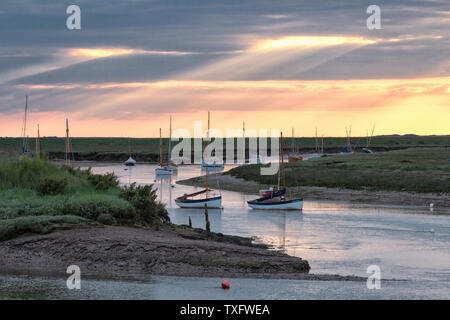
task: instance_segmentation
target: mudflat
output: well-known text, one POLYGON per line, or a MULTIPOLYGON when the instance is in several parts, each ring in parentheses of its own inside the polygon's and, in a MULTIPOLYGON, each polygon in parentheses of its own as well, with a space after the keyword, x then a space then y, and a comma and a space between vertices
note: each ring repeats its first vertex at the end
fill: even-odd
POLYGON ((310 274, 310 265, 306 260, 269 249, 264 245, 253 244, 251 239, 206 232, 202 230, 169 226, 163 226, 158 230, 126 227, 106 226, 86 226, 57 231, 44 235, 23 235, 17 238, 0 243, 0 273, 47 274, 66 275, 66 270, 69 265, 79 265, 84 276, 127 278, 137 275, 156 275, 179 276, 214 277, 272 278, 316 280, 366 280, 353 276, 325 275, 310 274))

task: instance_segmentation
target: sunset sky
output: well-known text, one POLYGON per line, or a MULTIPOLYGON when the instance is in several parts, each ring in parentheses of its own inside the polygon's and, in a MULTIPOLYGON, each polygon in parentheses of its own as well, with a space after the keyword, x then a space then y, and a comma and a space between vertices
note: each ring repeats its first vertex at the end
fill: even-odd
POLYGON ((162 126, 164 135, 168 136, 169 116, 173 116, 173 129, 182 128, 192 131, 194 120, 201 120, 206 128, 207 110, 211 110, 213 127, 221 130, 241 128, 244 120, 247 128, 279 129, 290 134, 293 127, 297 136, 313 136, 317 126, 320 136, 345 136, 345 127, 352 126, 352 136, 363 136, 376 123, 376 134, 450 134, 450 4, 448 0, 421 1, 409 0, 368 2, 364 1, 238 0, 87 0, 83 1, 47 0, 1 0, 0 5, 0 136, 21 136, 25 94, 29 96, 29 136, 35 136, 38 122, 42 136, 63 136, 65 128, 65 117, 69 118, 72 136, 157 137, 162 126), (66 7, 74 3, 81 7, 81 30, 69 31, 66 27, 66 7), (367 8, 371 3, 381 7, 381 30, 369 30, 366 26, 367 8))

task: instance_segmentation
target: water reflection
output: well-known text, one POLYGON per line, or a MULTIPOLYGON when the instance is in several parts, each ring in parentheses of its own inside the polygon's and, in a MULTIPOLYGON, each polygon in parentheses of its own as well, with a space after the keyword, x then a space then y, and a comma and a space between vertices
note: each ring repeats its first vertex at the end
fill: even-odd
POLYGON ((301 235, 301 230, 303 226, 303 215, 294 211, 272 210, 249 210, 248 217, 249 224, 257 225, 265 230, 264 234, 259 236, 260 241, 267 243, 273 246, 277 249, 292 255, 296 255, 296 249, 299 244, 299 235, 301 235))
MULTIPOLYGON (((448 282, 450 278, 450 251, 448 250, 450 242, 450 219, 445 216, 431 215, 416 209, 407 208, 369 206, 327 202, 305 201, 303 213, 271 210, 253 210, 248 208, 246 201, 256 197, 236 192, 222 191, 224 210, 209 210, 209 217, 212 231, 248 237, 256 236, 259 241, 269 244, 292 255, 307 259, 315 273, 328 273, 366 275, 367 265, 378 264, 382 269, 385 277, 417 279, 437 279, 448 282)), ((134 182, 139 184, 152 183, 158 190, 158 196, 167 206, 172 223, 187 224, 190 216, 194 228, 205 228, 204 210, 178 208, 174 203, 174 197, 204 189, 204 184, 195 187, 176 184, 176 180, 188 179, 202 174, 201 166, 183 166, 179 168, 177 176, 156 179, 154 172, 156 165, 138 165, 129 171, 124 171, 120 165, 93 167, 95 173, 116 172, 123 184, 134 182)), ((210 178, 214 184, 214 176, 210 178)), ((225 171, 231 167, 225 167, 225 171)))

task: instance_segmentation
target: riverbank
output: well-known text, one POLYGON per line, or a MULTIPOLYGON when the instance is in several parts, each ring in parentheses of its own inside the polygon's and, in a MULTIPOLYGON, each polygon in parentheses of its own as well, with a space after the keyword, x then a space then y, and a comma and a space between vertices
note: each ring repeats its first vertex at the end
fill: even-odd
POLYGON ((79 265, 84 276, 103 277, 128 278, 134 274, 205 277, 252 278, 361 281, 366 279, 353 276, 323 275, 309 274, 310 267, 307 261, 297 257, 293 257, 278 251, 270 250, 264 245, 254 245, 250 238, 223 235, 213 233, 209 235, 203 230, 184 227, 164 226, 158 230, 150 229, 109 226, 86 226, 65 230, 59 230, 43 235, 24 235, 11 240, 0 242, 0 274, 14 273, 19 274, 49 274, 65 276, 68 265, 79 265))
MULTIPOLYGON (((403 191, 374 191, 366 189, 356 190, 352 189, 319 187, 309 186, 301 186, 296 194, 302 197, 306 200, 335 201, 376 205, 413 206, 429 209, 430 203, 433 203, 435 213, 450 214, 450 194, 416 193, 403 191)), ((228 174, 220 173, 215 176, 213 180, 216 181, 216 176, 221 189, 249 194, 257 196, 258 190, 270 188, 270 185, 261 184, 254 181, 250 181, 235 177, 228 174)), ((205 176, 177 181, 177 184, 201 187, 205 185, 205 176)))

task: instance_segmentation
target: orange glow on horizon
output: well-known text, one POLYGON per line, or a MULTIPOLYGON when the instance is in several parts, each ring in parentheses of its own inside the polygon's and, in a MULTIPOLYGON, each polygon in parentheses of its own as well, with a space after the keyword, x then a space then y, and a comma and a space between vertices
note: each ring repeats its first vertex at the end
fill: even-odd
MULTIPOLYGON (((60 101, 49 100, 52 106, 70 101, 73 110, 69 112, 54 111, 40 113, 33 110, 33 92, 29 93, 31 97, 29 119, 30 137, 34 128, 39 122, 43 136, 62 136, 64 132, 64 121, 67 116, 71 122, 71 135, 80 137, 99 136, 126 137, 158 137, 159 126, 163 128, 163 135, 167 136, 169 115, 173 115, 173 129, 184 128, 193 134, 194 121, 201 121, 206 128, 206 112, 210 109, 212 117, 212 127, 222 131, 225 136, 226 129, 240 130, 245 120, 249 135, 251 129, 278 129, 289 133, 293 127, 298 136, 313 136, 317 126, 320 136, 345 136, 345 127, 352 125, 353 136, 364 136, 367 129, 377 123, 376 135, 385 134, 397 134, 444 135, 449 134, 450 112, 450 77, 433 78, 405 79, 285 81, 204 81, 176 80, 153 82, 117 83, 61 85, 28 86, 27 89, 43 95, 47 89, 73 92, 75 98, 67 97, 60 101)), ((0 136, 19 136, 23 116, 21 112, 11 115, 0 115, 0 136)), ((41 108, 46 107, 39 103, 41 108)))

